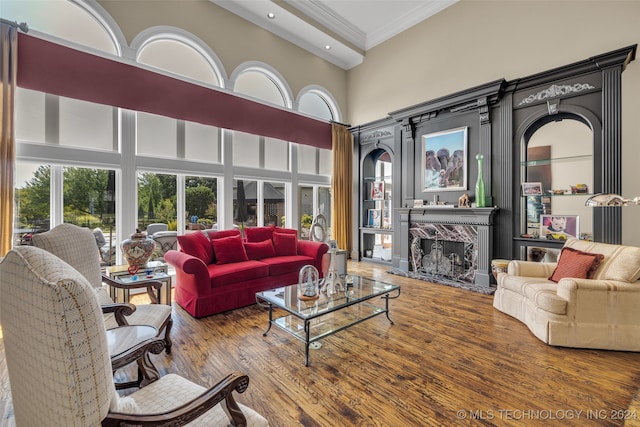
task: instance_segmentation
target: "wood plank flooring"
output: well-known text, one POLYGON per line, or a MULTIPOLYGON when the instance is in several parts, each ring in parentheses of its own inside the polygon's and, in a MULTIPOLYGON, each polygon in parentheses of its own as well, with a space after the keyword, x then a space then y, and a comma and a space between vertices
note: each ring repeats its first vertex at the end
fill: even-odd
MULTIPOLYGON (((349 272, 401 285, 401 297, 390 301, 392 324, 382 315, 322 340, 322 348, 311 351, 309 368, 304 366, 304 344, 275 327, 263 338, 268 319, 266 310, 255 305, 202 319, 194 319, 174 303, 173 354, 151 355, 161 373, 177 373, 203 385, 212 385, 227 372, 239 369, 250 376, 250 387, 236 399, 261 413, 275 426, 446 426, 459 425, 516 426, 531 425, 622 426, 624 416, 640 417, 640 413, 625 413, 640 386, 640 353, 603 351, 550 347, 537 340, 522 323, 492 308, 492 296, 388 274, 383 266, 349 261, 349 272)), ((11 413, 3 356, 0 352, 1 408, 5 425, 10 425, 11 413)), ((134 375, 133 370, 126 370, 117 376, 134 375)))

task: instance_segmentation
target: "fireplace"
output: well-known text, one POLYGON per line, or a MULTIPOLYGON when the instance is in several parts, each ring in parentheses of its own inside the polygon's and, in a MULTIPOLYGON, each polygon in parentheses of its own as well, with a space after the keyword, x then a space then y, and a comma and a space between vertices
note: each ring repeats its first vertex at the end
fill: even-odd
POLYGON ((475 227, 466 225, 432 224, 413 223, 410 229, 410 237, 411 241, 410 252, 411 268, 415 275, 422 276, 427 280, 438 281, 452 281, 462 283, 474 283, 477 266, 477 232, 475 227))
POLYGON ((480 208, 427 207, 412 209, 399 209, 401 232, 401 249, 400 268, 406 275, 424 280, 485 292, 491 292, 491 266, 493 217, 497 209, 493 208, 480 208))

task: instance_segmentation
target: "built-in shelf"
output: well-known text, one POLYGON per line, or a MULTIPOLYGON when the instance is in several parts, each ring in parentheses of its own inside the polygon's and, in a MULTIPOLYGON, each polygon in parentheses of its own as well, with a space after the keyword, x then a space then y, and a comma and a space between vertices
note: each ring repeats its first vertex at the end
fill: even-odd
POLYGON ((541 159, 530 160, 521 162, 521 166, 536 166, 549 165, 561 162, 573 162, 581 160, 589 161, 592 160, 593 155, 579 155, 577 156, 569 156, 553 158, 541 159))

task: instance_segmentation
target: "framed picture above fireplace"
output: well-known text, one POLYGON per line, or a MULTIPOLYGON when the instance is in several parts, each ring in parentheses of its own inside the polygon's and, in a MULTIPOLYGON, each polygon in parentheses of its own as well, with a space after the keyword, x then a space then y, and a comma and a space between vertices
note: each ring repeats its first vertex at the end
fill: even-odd
POLYGON ((424 192, 458 191, 467 189, 467 126, 429 134, 422 136, 422 163, 421 174, 424 192))

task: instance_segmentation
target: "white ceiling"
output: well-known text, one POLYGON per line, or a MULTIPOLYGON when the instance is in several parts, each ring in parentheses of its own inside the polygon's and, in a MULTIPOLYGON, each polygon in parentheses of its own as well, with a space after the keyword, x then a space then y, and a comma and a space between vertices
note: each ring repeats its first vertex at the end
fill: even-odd
POLYGON ((251 22, 344 69, 349 69, 363 62, 366 51, 459 1, 457 0, 210 0, 210 1, 251 22), (274 19, 267 18, 268 13, 276 14, 274 19))

